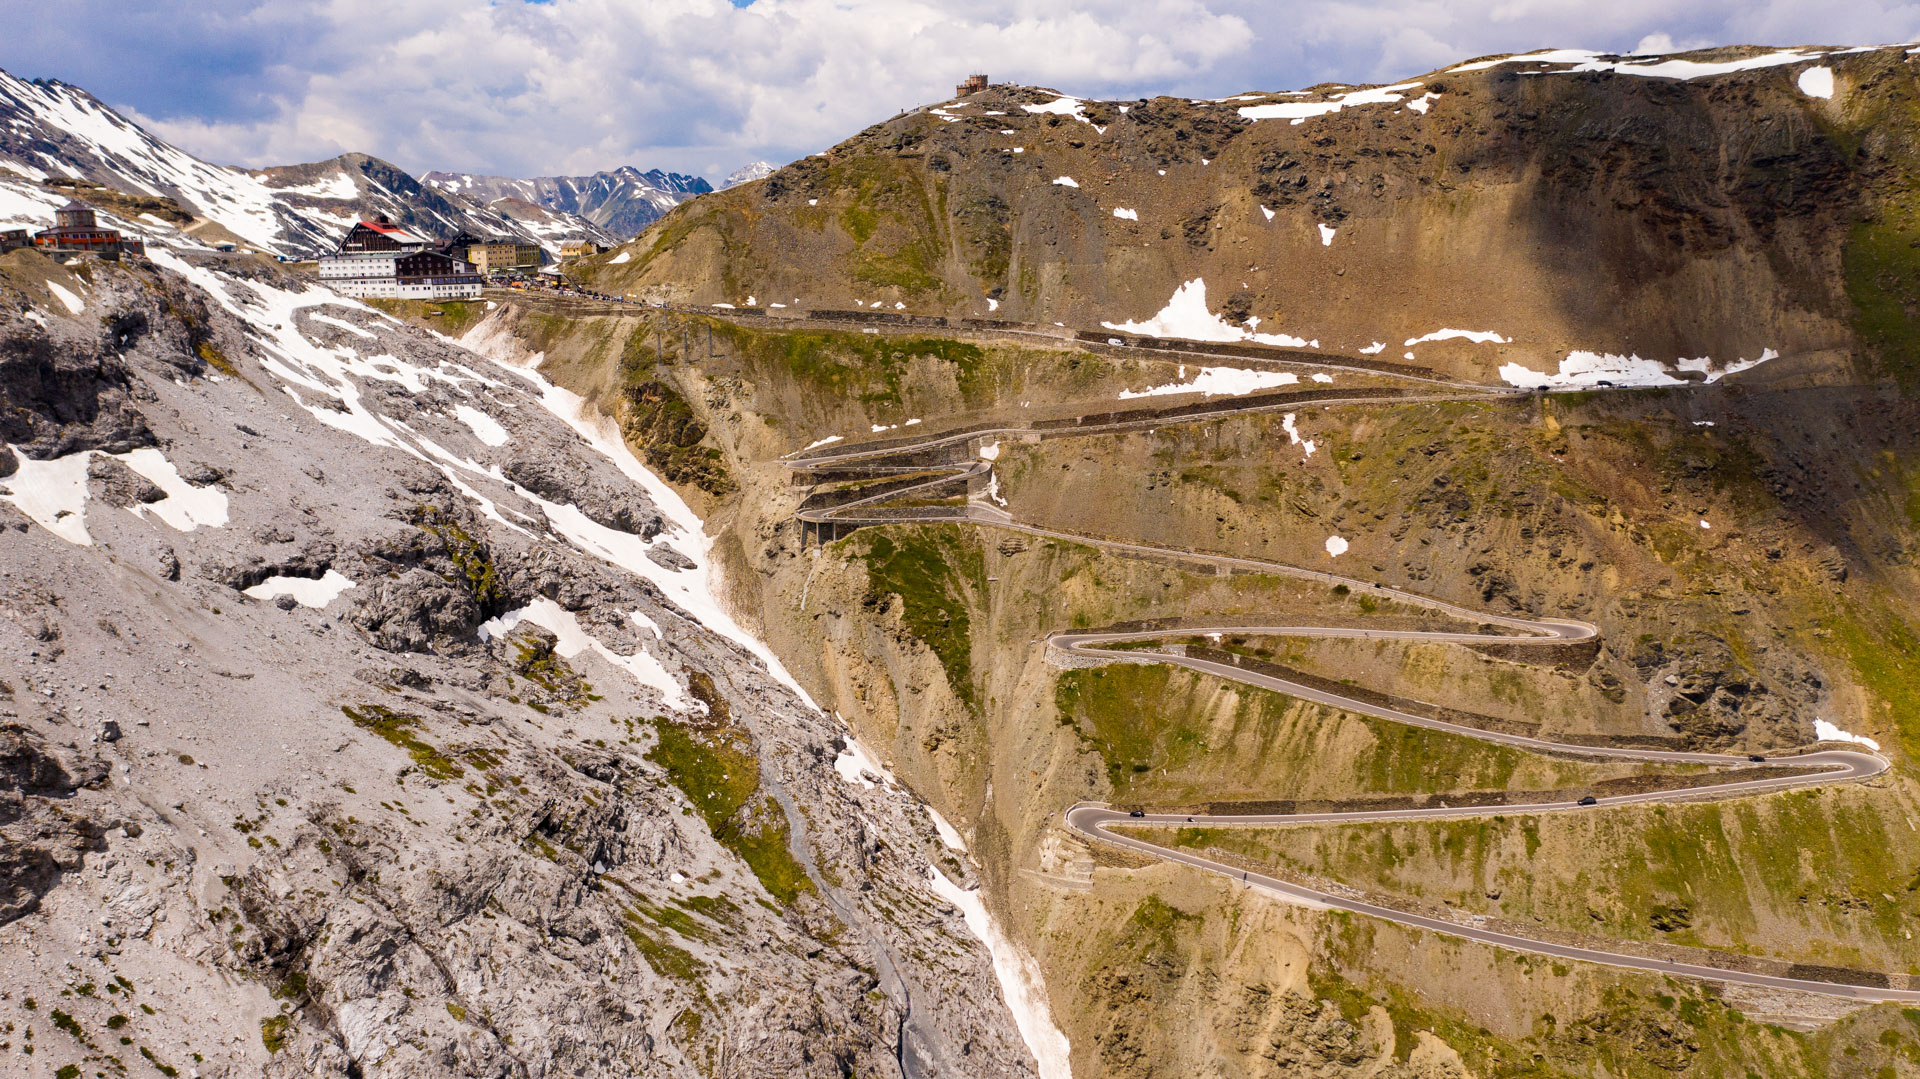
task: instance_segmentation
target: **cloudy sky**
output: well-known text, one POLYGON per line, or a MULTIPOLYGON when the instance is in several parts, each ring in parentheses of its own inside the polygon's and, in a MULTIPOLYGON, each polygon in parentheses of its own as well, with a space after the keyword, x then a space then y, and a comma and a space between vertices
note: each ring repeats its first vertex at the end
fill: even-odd
POLYGON ((435 168, 520 176, 588 172, 628 163, 720 177, 755 157, 781 162, 818 150, 904 107, 945 99, 970 71, 1093 97, 1220 96, 1244 90, 1297 88, 1321 82, 1387 82, 1477 55, 1553 46, 1652 52, 1727 44, 1869 44, 1920 39, 1919 0, 1091 0, 193 0, 0 0, 0 66, 20 76, 57 78, 84 87, 190 151, 225 164, 263 165, 315 160, 353 149, 375 154, 414 172, 435 168))

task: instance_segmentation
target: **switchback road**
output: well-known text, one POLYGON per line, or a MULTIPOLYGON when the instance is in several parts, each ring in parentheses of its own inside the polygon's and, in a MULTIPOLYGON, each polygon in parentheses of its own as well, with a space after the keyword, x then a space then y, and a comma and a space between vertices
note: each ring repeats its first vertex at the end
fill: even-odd
MULTIPOLYGON (((965 484, 974 488, 992 471, 989 438, 1077 437, 1310 405, 1383 403, 1383 398, 1326 398, 1309 392, 1213 406, 1204 413, 1169 416, 1165 410, 1145 410, 1137 417, 1105 412, 1088 424, 986 426, 803 451, 783 461, 794 472, 897 481, 877 493, 798 511, 800 520, 818 526, 956 522, 1003 529, 1126 554, 1175 559, 1233 571, 1271 574, 1318 582, 1439 613, 1477 629, 1406 630, 1340 626, 1182 626, 1176 629, 1118 630, 1051 634, 1045 645, 1064 666, 1122 662, 1174 665, 1359 714, 1546 754, 1728 769, 1756 763, 1751 757, 1621 745, 1588 745, 1451 722, 1291 680, 1261 669, 1173 650, 1145 651, 1123 647, 1172 638, 1224 634, 1271 637, 1351 638, 1501 646, 1556 646, 1594 639, 1598 627, 1576 619, 1525 618, 1475 610, 1417 593, 1281 562, 1121 541, 1022 524, 973 492, 963 503, 898 506, 885 505, 965 484), (928 465, 923 458, 944 450, 950 459, 928 465)), ((1735 798, 1873 778, 1890 768, 1886 759, 1857 748, 1810 748, 1760 759, 1759 764, 1791 766, 1791 773, 1600 797, 1585 805, 1575 800, 1514 804, 1366 809, 1339 812, 1197 815, 1129 812, 1098 804, 1077 804, 1064 815, 1067 828, 1088 840, 1215 872, 1299 902, 1364 915, 1503 948, 1657 973, 1871 1001, 1920 1002, 1920 989, 1895 987, 1890 976, 1866 974, 1874 985, 1773 973, 1566 944, 1403 910, 1253 872, 1183 847, 1151 841, 1134 832, 1156 828, 1223 828, 1361 824, 1577 812, 1638 803, 1735 798)), ((1456 399, 1461 395, 1395 395, 1384 401, 1456 399)))

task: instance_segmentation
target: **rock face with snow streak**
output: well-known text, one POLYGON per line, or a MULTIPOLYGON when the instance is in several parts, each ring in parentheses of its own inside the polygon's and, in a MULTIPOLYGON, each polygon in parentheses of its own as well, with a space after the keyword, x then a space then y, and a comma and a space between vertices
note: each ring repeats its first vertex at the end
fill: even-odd
POLYGON ((849 782, 833 769, 844 737, 713 603, 700 523, 528 372, 500 365, 251 259, 156 248, 152 263, 60 265, 27 251, 0 261, 0 559, 0 968, 8 971, 0 1021, 36 1029, 30 1075, 113 1055, 134 1068, 233 1076, 1028 1075, 1033 1065, 960 912, 925 886, 930 865, 967 881, 920 805, 897 785, 849 782), (459 410, 481 413, 509 437, 484 440, 459 410), (55 300, 49 283, 73 293, 80 313, 55 300))

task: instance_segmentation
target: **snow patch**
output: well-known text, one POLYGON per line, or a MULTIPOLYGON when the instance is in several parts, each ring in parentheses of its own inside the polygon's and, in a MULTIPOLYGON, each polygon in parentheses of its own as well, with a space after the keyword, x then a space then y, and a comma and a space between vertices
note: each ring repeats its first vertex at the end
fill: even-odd
POLYGON ((1021 1034, 1037 1060, 1039 1079, 1071 1079, 1069 1041, 1052 1020, 1040 968, 1033 958, 1006 937, 985 906, 978 890, 962 890, 935 868, 929 867, 929 886, 934 893, 961 910, 969 930, 988 948, 1003 996, 1021 1034))
POLYGON ((1055 185, 1068 187, 1077 189, 1080 185, 1074 179, 1069 176, 1059 176, 1051 182, 1055 185))
POLYGON ((73 315, 81 314, 85 308, 84 302, 74 293, 58 283, 48 280, 45 284, 50 293, 73 315))
POLYGON ((356 582, 331 568, 319 579, 298 577, 275 576, 244 590, 244 594, 256 599, 270 600, 282 595, 291 595, 299 605, 311 608, 324 608, 346 590, 356 587, 356 582))
POLYGON ((1349 550, 1349 542, 1345 539, 1336 535, 1329 536, 1324 545, 1327 554, 1331 557, 1337 557, 1349 550))
POLYGON ((1323 246, 1330 246, 1334 239, 1337 231, 1334 227, 1322 223, 1317 226, 1323 246))
POLYGON ((632 252, 624 250, 606 263, 609 265, 622 265, 627 263, 631 260, 632 252))
POLYGON ((1815 66, 1803 70, 1797 78, 1797 86, 1805 94, 1813 98, 1832 99, 1834 91, 1834 77, 1832 69, 1824 66, 1815 66))
POLYGON ((1116 208, 1112 211, 1112 215, 1116 218, 1135 221, 1139 220, 1138 214, 1136 210, 1127 208, 1116 208))
POLYGON ((1204 367, 1191 382, 1170 383, 1139 391, 1123 391, 1118 395, 1122 400, 1154 396, 1199 393, 1209 397, 1219 395, 1236 396, 1274 387, 1297 384, 1300 378, 1294 373, 1219 367, 1204 367))
POLYGON ((1375 355, 1381 353, 1386 347, 1385 343, 1376 341, 1370 345, 1358 350, 1361 355, 1375 355))
POLYGON ((1451 72, 1477 71, 1508 64, 1569 65, 1552 71, 1530 71, 1525 74, 1607 72, 1623 75, 1687 80, 1742 71, 1787 65, 1820 58, 1821 53, 1792 50, 1778 51, 1732 61, 1708 62, 1671 58, 1617 59, 1615 54, 1563 49, 1543 51, 1470 63, 1452 68, 1451 72))
POLYGON ((1242 107, 1237 110, 1241 116, 1249 120, 1287 119, 1297 124, 1306 119, 1336 113, 1347 107, 1376 104, 1400 104, 1404 99, 1403 93, 1420 87, 1419 81, 1352 91, 1337 95, 1325 101, 1281 102, 1242 107))
POLYGON ((1331 383, 1335 380, 1332 375, 1322 372, 1316 372, 1311 376, 1313 381, 1317 383, 1331 383))
POLYGON ((802 449, 809 450, 844 440, 842 436, 836 434, 814 441, 802 449))
POLYGON ((355 199, 359 193, 352 180, 343 173, 336 173, 332 176, 303 186, 282 187, 278 189, 282 194, 312 198, 342 201, 355 199))
POLYGON ((509 439, 508 433, 503 426, 486 413, 465 404, 456 407, 455 416, 469 428, 480 441, 489 446, 497 447, 505 444, 509 439))
POLYGON ((1425 335, 1407 340, 1404 345, 1410 347, 1423 343, 1457 339, 1463 339, 1476 343, 1511 343, 1512 339, 1490 331, 1468 331, 1453 329, 1443 329, 1425 335))
MULTIPOLYGON (((674 527, 652 543, 663 543, 694 563, 692 570, 670 571, 638 553, 607 559, 625 570, 653 581, 672 600, 702 624, 736 644, 761 661, 775 679, 792 691, 806 706, 818 712, 818 706, 768 647, 743 629, 720 604, 718 570, 711 557, 712 539, 705 534, 704 523, 674 490, 634 458, 614 423, 605 417, 588 411, 582 397, 548 382, 531 364, 520 366, 513 361, 522 355, 509 330, 483 322, 472 329, 460 342, 532 384, 546 408, 568 424, 594 448, 635 482, 674 527)), ((640 546, 648 546, 636 536, 604 530, 640 546)))
POLYGON ((1305 457, 1310 458, 1317 449, 1315 440, 1303 438, 1296 427, 1296 414, 1291 412, 1284 415, 1282 427, 1284 432, 1288 434, 1291 444, 1301 446, 1305 457))
POLYGON ((1876 752, 1881 748, 1876 740, 1866 737, 1853 734, 1824 719, 1816 719, 1814 725, 1817 740, 1845 742, 1862 745, 1876 752))
POLYGON ((1077 98, 1063 96, 1051 102, 1041 105, 1022 105, 1023 111, 1032 114, 1055 114, 1069 116, 1093 127, 1097 133, 1104 133, 1105 127, 1095 124, 1084 115, 1084 102, 1077 98))
POLYGON ((311 321, 331 325, 366 339, 375 339, 376 335, 360 326, 336 317, 320 313, 316 313, 309 316, 311 321))
POLYGON ((981 460, 990 461, 997 460, 1001 452, 1000 442, 996 441, 982 446, 978 452, 978 456, 981 460))
MULTIPOLYGON (((1575 350, 1559 362, 1557 373, 1541 373, 1516 362, 1503 365, 1498 371, 1502 379, 1514 386, 1525 388, 1560 388, 1598 385, 1602 382, 1624 387, 1655 387, 1685 385, 1689 381, 1679 378, 1657 361, 1640 358, 1636 355, 1599 354, 1575 350)), ((1716 371, 1710 370, 1711 362, 1708 358, 1680 359, 1675 366, 1680 370, 1705 374, 1705 381, 1710 383, 1728 375, 1747 370, 1778 357, 1776 350, 1767 347, 1759 358, 1737 360, 1716 371)))
POLYGON ((1275 215, 1274 211, 1264 205, 1260 205, 1259 208, 1267 221, 1271 221, 1275 215))
POLYGON ((1155 316, 1147 321, 1122 323, 1102 322, 1103 327, 1112 330, 1153 336, 1217 342, 1250 341, 1285 347, 1306 347, 1305 339, 1283 334, 1262 334, 1230 324, 1209 310, 1206 301, 1206 285, 1203 278, 1195 278, 1179 286, 1165 307, 1155 316))
POLYGON ((85 505, 88 497, 87 474, 92 451, 84 451, 44 461, 28 458, 16 448, 8 447, 16 459, 16 472, 0 481, 0 499, 9 502, 41 526, 67 542, 82 546, 92 545, 85 524, 85 505))
POLYGON ((547 629, 559 638, 554 651, 564 659, 571 659, 590 649, 615 667, 626 671, 640 685, 657 690, 670 708, 689 708, 690 700, 665 666, 642 647, 629 657, 617 654, 586 632, 574 613, 561 607, 553 600, 543 597, 527 606, 504 614, 483 624, 478 631, 482 639, 487 640, 503 636, 523 621, 547 629))
POLYGON ((950 850, 965 853, 968 849, 965 840, 955 828, 936 810, 932 806, 921 803, 933 822, 937 833, 945 846, 950 850))
POLYGON ((154 503, 132 507, 133 512, 144 517, 147 512, 179 531, 192 531, 198 527, 224 527, 228 522, 228 497, 215 486, 196 487, 185 480, 158 448, 141 448, 122 455, 110 455, 160 488, 167 497, 154 503))
POLYGON ((894 781, 892 774, 878 763, 851 734, 847 733, 843 737, 845 746, 835 760, 833 766, 836 772, 849 784, 857 784, 866 789, 872 789, 877 782, 890 786, 894 781))

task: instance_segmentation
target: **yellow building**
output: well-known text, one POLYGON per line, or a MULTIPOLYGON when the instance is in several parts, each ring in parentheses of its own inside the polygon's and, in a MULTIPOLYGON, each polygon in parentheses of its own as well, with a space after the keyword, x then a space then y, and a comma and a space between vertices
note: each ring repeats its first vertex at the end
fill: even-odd
POLYGON ((465 257, 470 262, 482 273, 494 272, 510 269, 537 269, 541 263, 541 250, 538 245, 506 241, 475 242, 467 247, 465 257))

